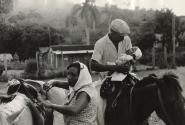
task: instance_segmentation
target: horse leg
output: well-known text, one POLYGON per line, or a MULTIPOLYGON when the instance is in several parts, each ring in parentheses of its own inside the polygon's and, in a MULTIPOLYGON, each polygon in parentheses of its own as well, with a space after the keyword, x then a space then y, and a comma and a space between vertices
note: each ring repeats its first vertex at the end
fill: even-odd
POLYGON ((32 102, 28 102, 27 105, 29 108, 31 112, 33 119, 34 125, 44 125, 44 121, 42 116, 41 116, 39 111, 38 110, 32 102))
POLYGON ((53 111, 52 109, 46 108, 45 111, 45 121, 44 125, 53 125, 54 118, 53 111))
POLYGON ((101 97, 100 94, 100 90, 102 83, 102 81, 100 80, 96 81, 93 83, 93 84, 97 91, 97 104, 98 102, 97 106, 97 110, 98 108, 97 113, 97 121, 98 125, 104 125, 105 124, 104 121, 105 123, 104 118, 104 114, 106 106, 106 100, 101 97))

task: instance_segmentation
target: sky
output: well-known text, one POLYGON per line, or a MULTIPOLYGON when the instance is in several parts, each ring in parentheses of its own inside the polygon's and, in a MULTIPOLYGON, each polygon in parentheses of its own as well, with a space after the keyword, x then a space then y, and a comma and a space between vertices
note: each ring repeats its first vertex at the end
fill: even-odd
MULTIPOLYGON (((167 8, 172 9, 172 10, 175 14, 179 16, 184 15, 185 17, 185 9, 184 4, 185 6, 185 0, 94 0, 96 1, 96 5, 101 6, 103 6, 107 3, 114 5, 117 5, 117 7, 125 9, 125 8, 129 9, 133 9, 137 6, 141 8, 151 9, 156 9, 167 8)), ((14 1, 18 1, 19 4, 16 5, 17 8, 27 8, 31 7, 34 8, 38 8, 43 9, 41 8, 49 4, 56 3, 58 3, 54 5, 59 9, 64 9, 62 10, 69 9, 69 5, 68 7, 67 3, 81 3, 85 1, 86 0, 16 0, 14 1)), ((48 8, 51 9, 53 8, 48 8)))
MULTIPOLYGON (((133 9, 137 6, 138 6, 141 8, 151 9, 150 8, 156 9, 167 8, 172 9, 172 10, 176 15, 181 16, 179 15, 184 15, 185 17, 185 0, 129 0, 131 1, 127 0, 96 0, 96 4, 101 6, 105 5, 106 1, 107 2, 111 4, 116 5, 121 8, 126 8, 133 9), (126 4, 130 2, 130 5, 129 3, 127 7, 126 4)), ((72 2, 73 2, 73 1, 77 3, 78 2, 82 2, 85 0, 68 0, 72 2)))

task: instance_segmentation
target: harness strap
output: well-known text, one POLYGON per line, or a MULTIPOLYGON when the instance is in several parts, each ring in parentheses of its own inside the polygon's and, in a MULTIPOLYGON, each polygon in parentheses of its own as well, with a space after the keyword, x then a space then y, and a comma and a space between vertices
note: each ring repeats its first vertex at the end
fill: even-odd
POLYGON ((161 93, 158 87, 158 94, 160 105, 163 111, 164 115, 165 115, 167 120, 168 120, 169 124, 170 125, 174 125, 169 116, 164 105, 164 103, 162 99, 161 93))
POLYGON ((129 102, 129 114, 130 120, 130 124, 135 125, 137 124, 134 122, 132 110, 132 96, 134 88, 134 86, 132 86, 130 90, 130 94, 129 97, 130 95, 129 102))
MULTIPOLYGON (((121 95, 122 91, 123 87, 124 88, 124 84, 122 88, 121 86, 119 90, 119 91, 116 96, 113 102, 112 103, 112 108, 115 108, 116 107, 118 102, 118 97, 121 95)), ((123 84, 125 83, 121 83, 123 84)))

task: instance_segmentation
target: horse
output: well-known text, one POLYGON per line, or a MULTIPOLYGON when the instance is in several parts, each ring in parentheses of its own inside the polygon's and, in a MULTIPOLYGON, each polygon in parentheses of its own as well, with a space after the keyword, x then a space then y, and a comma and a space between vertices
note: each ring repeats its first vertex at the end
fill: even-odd
MULTIPOLYGON (((154 111, 155 111, 159 118, 163 120, 166 125, 185 125, 185 110, 184 108, 185 100, 182 94, 182 89, 178 80, 178 76, 173 73, 166 73, 161 77, 157 77, 154 73, 140 80, 137 79, 130 74, 126 75, 126 78, 122 81, 114 81, 114 82, 110 80, 111 78, 106 81, 112 84, 111 90, 107 94, 109 95, 102 95, 103 97, 107 99, 107 106, 105 112, 105 125, 143 125, 148 124, 146 121, 154 111)), ((101 94, 101 89, 99 93, 101 94)))
MULTIPOLYGON (((178 76, 172 73, 167 73, 161 76, 162 77, 158 77, 154 74, 151 74, 139 80, 131 74, 129 72, 122 81, 111 81, 112 77, 108 77, 102 82, 110 82, 111 89, 108 92, 109 95, 104 95, 100 92, 102 92, 103 84, 100 82, 95 82, 93 83, 99 93, 100 96, 97 97, 99 102, 98 105, 99 108, 98 115, 99 120, 97 120, 100 125, 141 125, 147 125, 148 123, 147 121, 151 114, 155 111, 159 118, 163 120, 166 125, 185 125, 185 111, 184 106, 185 100, 182 94, 182 89, 178 80, 178 76)), ((65 100, 65 93, 64 89, 58 88, 59 90, 55 87, 53 87, 47 92, 48 100, 55 100, 55 103, 62 104, 65 100)), ((41 84, 37 81, 33 84, 41 84)), ((41 86, 41 87, 45 83, 43 81, 41 86)))
MULTIPOLYGON (((47 82, 37 80, 25 79, 24 81, 29 84, 35 87, 39 93, 40 92, 42 94, 42 98, 45 100, 49 100, 51 102, 55 104, 62 105, 65 103, 66 99, 66 95, 67 91, 64 89, 56 87, 53 87, 45 91, 44 89, 43 91, 43 85, 47 82)), ((53 111, 53 115, 51 114, 50 113, 50 117, 48 117, 47 121, 44 121, 48 124, 46 125, 59 125, 59 124, 63 125, 64 123, 63 115, 60 113, 56 111, 53 111)))
POLYGON ((37 94, 37 90, 32 86, 28 84, 23 84, 23 81, 16 81, 16 83, 14 79, 15 84, 12 84, 8 87, 7 94, 3 95, 0 96, 0 125, 40 125, 44 125, 44 121, 42 115, 41 117, 40 113, 34 104, 36 101, 38 96, 37 94))

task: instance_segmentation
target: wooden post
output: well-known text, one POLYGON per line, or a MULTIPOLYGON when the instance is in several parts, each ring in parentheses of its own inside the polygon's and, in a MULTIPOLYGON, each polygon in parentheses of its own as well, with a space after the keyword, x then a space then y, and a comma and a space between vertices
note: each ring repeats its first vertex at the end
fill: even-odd
POLYGON ((4 62, 5 74, 7 77, 7 61, 6 54, 3 55, 4 59, 4 62))
POLYGON ((176 59, 174 58, 176 58, 175 45, 176 47, 175 42, 175 15, 173 15, 172 20, 172 44, 173 48, 172 53, 173 57, 172 62, 172 68, 176 68, 176 59))
POLYGON ((153 43, 152 52, 152 69, 155 69, 155 42, 153 43))
POLYGON ((49 47, 51 44, 51 36, 50 31, 50 27, 48 25, 48 31, 49 43, 49 47))
POLYGON ((165 68, 168 67, 167 56, 167 49, 166 44, 165 42, 164 49, 164 66, 165 68))
POLYGON ((58 54, 56 54, 56 68, 58 68, 58 54))
POLYGON ((37 68, 37 76, 38 78, 40 71, 40 69, 39 62, 40 64, 39 59, 39 52, 36 52, 36 56, 37 68))

